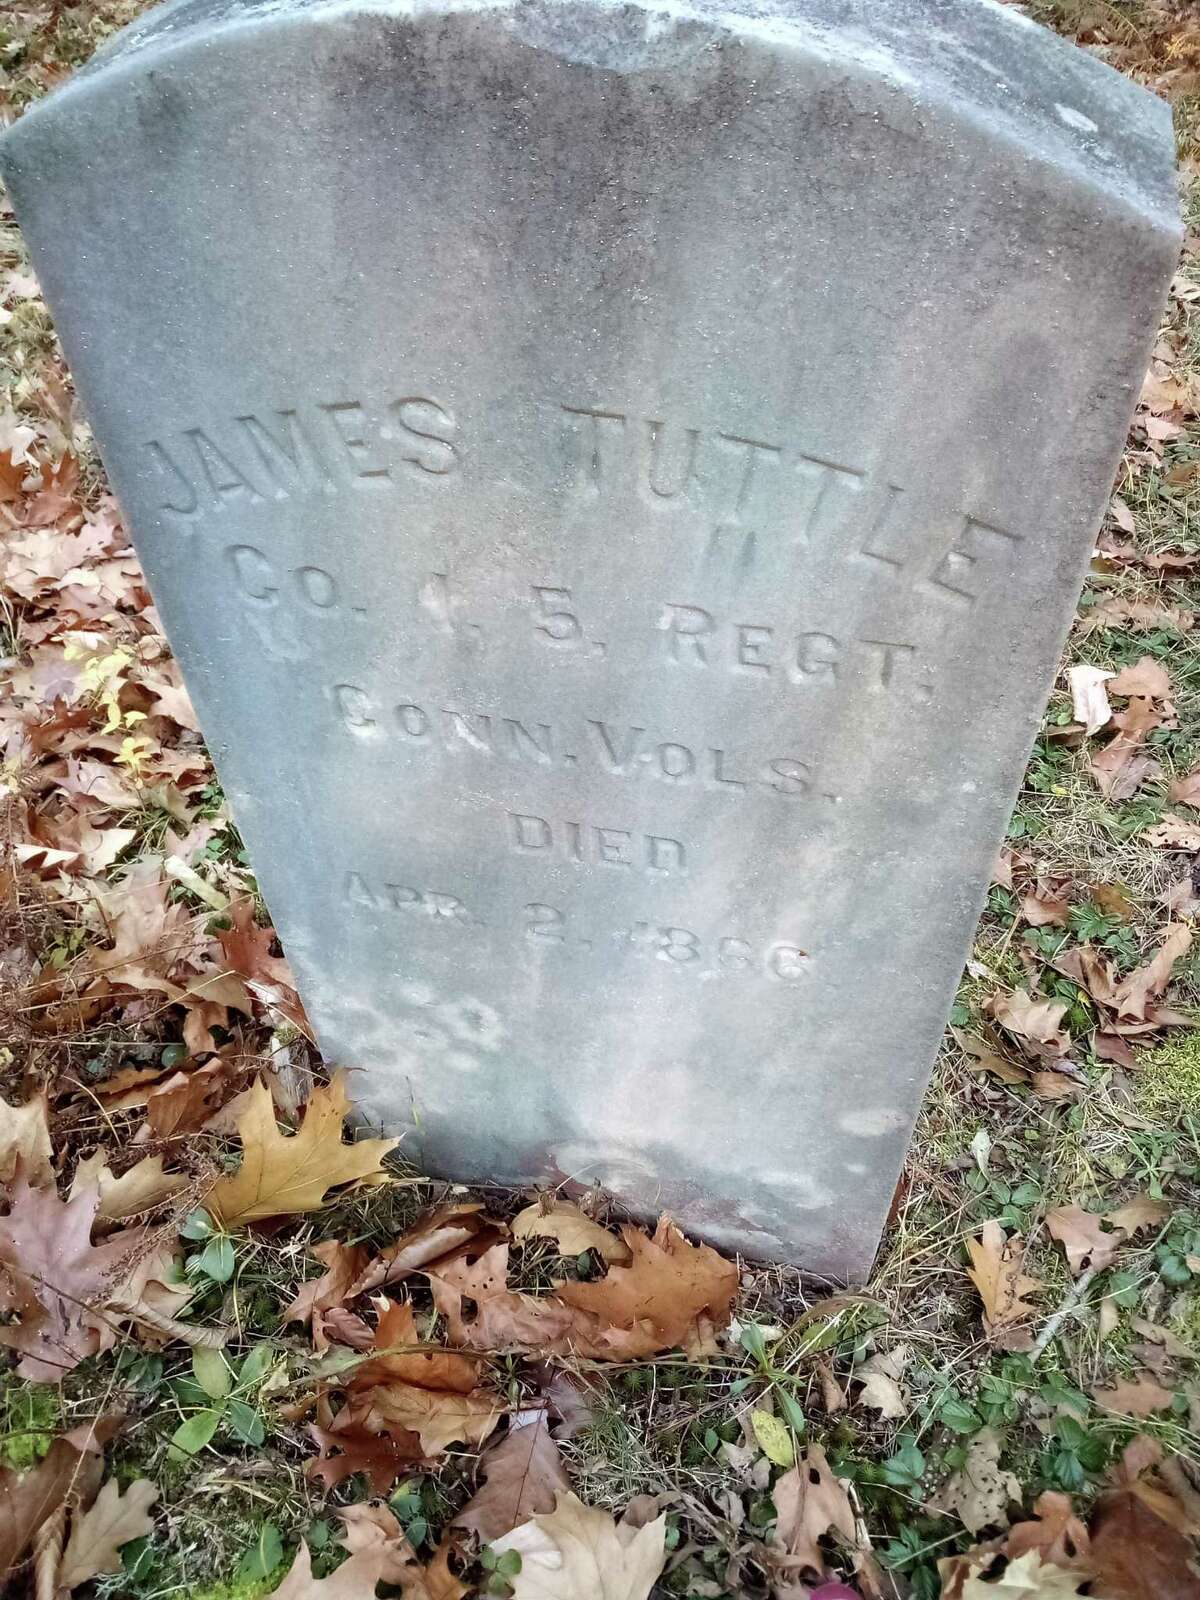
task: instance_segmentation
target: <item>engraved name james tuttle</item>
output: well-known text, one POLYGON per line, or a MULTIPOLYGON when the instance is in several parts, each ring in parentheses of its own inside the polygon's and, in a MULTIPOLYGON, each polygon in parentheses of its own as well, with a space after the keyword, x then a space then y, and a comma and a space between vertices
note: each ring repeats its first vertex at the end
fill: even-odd
POLYGON ((643 1213, 663 1208, 713 1241, 853 1280, 870 1262, 1105 501, 1179 242, 1169 114, 1162 103, 992 0, 171 0, 133 26, 5 137, 1 161, 95 431, 326 1056, 358 1068, 361 1102, 433 1170, 468 1179, 602 1182, 643 1213))

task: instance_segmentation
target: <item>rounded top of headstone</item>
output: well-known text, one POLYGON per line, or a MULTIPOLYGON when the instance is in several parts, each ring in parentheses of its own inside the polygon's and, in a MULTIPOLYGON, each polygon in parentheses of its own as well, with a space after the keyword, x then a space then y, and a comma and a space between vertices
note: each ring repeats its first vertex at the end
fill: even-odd
POLYGON ((951 103, 965 116, 987 124, 996 137, 1013 139, 1027 158, 1065 168, 1160 226, 1179 231, 1170 107, 1165 102, 1000 0, 168 0, 120 32, 79 74, 26 115, 33 122, 52 115, 65 96, 87 92, 129 71, 140 71, 181 50, 213 43, 230 31, 325 24, 362 14, 418 24, 454 14, 488 16, 530 45, 584 64, 623 74, 656 69, 720 32, 754 40, 782 55, 797 52, 825 59, 850 80, 871 78, 916 103, 951 103))

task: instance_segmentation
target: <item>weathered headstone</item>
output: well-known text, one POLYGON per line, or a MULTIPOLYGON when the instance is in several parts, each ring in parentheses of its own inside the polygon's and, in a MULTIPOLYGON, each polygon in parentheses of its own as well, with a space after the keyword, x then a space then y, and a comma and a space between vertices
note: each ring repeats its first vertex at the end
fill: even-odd
POLYGON ((988 0, 422 0, 178 0, 150 15, 10 133, 3 162, 76 378, 326 1055, 361 1068, 360 1097, 430 1168, 466 1178, 602 1181, 644 1212, 662 1206, 714 1241, 852 1278, 868 1267, 1118 457, 1179 238, 1168 109, 1094 60, 988 0))

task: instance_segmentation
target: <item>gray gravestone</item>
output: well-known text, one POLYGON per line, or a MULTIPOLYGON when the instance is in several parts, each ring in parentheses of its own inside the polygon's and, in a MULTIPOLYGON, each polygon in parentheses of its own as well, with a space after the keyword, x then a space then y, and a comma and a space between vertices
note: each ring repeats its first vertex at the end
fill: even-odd
POLYGON ((9 134, 3 159, 50 307, 326 1056, 361 1068, 360 1097, 430 1169, 470 1179, 603 1181, 639 1211, 667 1208, 702 1236, 847 1278, 868 1268, 1109 488, 1179 241, 1169 115, 1161 102, 991 0, 462 0, 179 1, 152 13, 9 134))

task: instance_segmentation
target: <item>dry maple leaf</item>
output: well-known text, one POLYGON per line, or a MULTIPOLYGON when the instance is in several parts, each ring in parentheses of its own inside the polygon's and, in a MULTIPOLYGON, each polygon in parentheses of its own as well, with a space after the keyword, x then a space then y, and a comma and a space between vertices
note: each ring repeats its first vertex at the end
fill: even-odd
POLYGON ((1076 1276, 1089 1269, 1103 1270, 1110 1264, 1125 1236, 1122 1232, 1108 1233, 1103 1228, 1104 1218, 1084 1210, 1076 1205, 1058 1207, 1046 1214, 1047 1229, 1055 1239, 1063 1245, 1072 1273, 1076 1276))
POLYGON ((628 1263, 631 1259, 630 1247, 609 1230, 600 1226, 577 1206, 565 1200, 555 1200, 546 1210, 537 1202, 525 1208, 512 1221, 511 1234, 519 1242, 531 1237, 554 1239, 558 1243, 561 1255, 576 1256, 590 1250, 594 1251, 607 1263, 628 1263))
POLYGON ((1200 766, 1183 776, 1172 781, 1168 789, 1168 799, 1171 804, 1184 804, 1200 810, 1200 766))
POLYGON ((875 1410, 885 1419, 898 1419, 907 1415, 908 1403, 899 1383, 910 1358, 910 1349, 906 1344, 899 1344, 890 1351, 876 1353, 854 1370, 852 1380, 863 1385, 857 1403, 875 1410))
POLYGON ((993 1220, 984 1224, 980 1238, 965 1241, 973 1263, 968 1274, 978 1289, 983 1305, 984 1326, 993 1343, 1010 1350, 1028 1348, 1029 1336, 1022 1326, 1034 1315, 1034 1308, 1027 1304, 1024 1297, 1041 1288, 1040 1282, 1024 1275, 1023 1270, 1025 1247, 1020 1235, 1006 1237, 999 1222, 993 1220))
POLYGON ((1153 1199, 1148 1193, 1135 1196, 1107 1214, 1105 1219, 1113 1226, 1132 1236, 1143 1228, 1156 1226, 1166 1218, 1170 1209, 1165 1202, 1153 1199))
POLYGON ((624 1227, 621 1233, 633 1259, 631 1266, 612 1266, 604 1277, 594 1282, 561 1284, 557 1294, 566 1304, 590 1313, 614 1329, 634 1329, 647 1324, 661 1342, 659 1348, 701 1345, 704 1335, 701 1319, 709 1320, 713 1329, 726 1327, 739 1284, 735 1266, 706 1245, 694 1246, 665 1215, 660 1220, 652 1239, 636 1228, 624 1227))
POLYGON ((821 1447, 812 1444, 796 1464, 778 1479, 770 1492, 777 1512, 776 1530, 768 1552, 772 1566, 780 1567, 790 1576, 806 1584, 819 1583, 826 1574, 825 1556, 819 1541, 830 1532, 837 1532, 850 1546, 856 1544, 857 1536, 854 1512, 844 1483, 835 1476, 821 1447))
POLYGON ((227 1062, 217 1060, 185 1072, 176 1072, 150 1089, 144 1097, 150 1131, 155 1138, 165 1140, 200 1129, 210 1118, 228 1091, 231 1078, 227 1062))
POLYGON ((1165 700, 1169 697, 1171 690, 1170 678, 1165 668, 1153 656, 1143 655, 1136 664, 1124 668, 1115 675, 1109 675, 1108 691, 1124 698, 1143 698, 1165 700))
POLYGON ((344 1072, 339 1072, 328 1086, 314 1090, 297 1133, 286 1137, 277 1128, 270 1090, 260 1078, 249 1092, 249 1101, 238 1122, 243 1148, 243 1162, 235 1173, 218 1181, 204 1202, 213 1216, 227 1227, 274 1217, 303 1214, 321 1209, 331 1188, 383 1175, 380 1162, 399 1140, 365 1140, 353 1145, 342 1142, 343 1123, 350 1108, 344 1072))
POLYGON ((979 1534, 984 1528, 1007 1525, 1009 1503, 1021 1504, 1022 1497, 1021 1484, 1014 1474, 1000 1469, 1001 1439, 993 1429, 984 1428, 971 1437, 966 1447, 964 1464, 952 1474, 936 1496, 928 1502, 930 1509, 957 1514, 965 1527, 973 1534, 979 1534))
POLYGON ((447 1320, 448 1337, 453 1344, 483 1350, 500 1350, 516 1346, 549 1353, 563 1353, 571 1348, 569 1335, 584 1319, 555 1297, 529 1295, 510 1290, 507 1283, 508 1245, 500 1241, 473 1260, 467 1253, 427 1270, 436 1309, 447 1320), (475 1316, 466 1315, 465 1300, 474 1302, 475 1316))
POLYGON ((417 1436, 423 1454, 430 1457, 440 1454, 452 1443, 480 1444, 494 1431, 503 1412, 503 1404, 495 1394, 482 1390, 465 1393, 425 1389, 414 1385, 392 1382, 366 1391, 353 1405, 354 1414, 365 1416, 371 1426, 378 1423, 383 1431, 411 1433, 417 1436))
POLYGON ((1147 844, 1161 848, 1181 850, 1191 853, 1200 852, 1200 823, 1169 814, 1164 815, 1159 824, 1140 833, 1138 837, 1147 844))
POLYGON ((327 1578, 317 1579, 312 1576, 310 1552, 302 1539, 293 1564, 280 1585, 271 1592, 272 1600, 365 1600, 374 1595, 387 1561, 386 1553, 374 1547, 352 1555, 327 1578))
POLYGON ((28 1180, 41 1186, 52 1185, 54 1181, 51 1144, 47 1119, 48 1101, 43 1091, 21 1106, 13 1107, 0 1097, 0 1182, 8 1182, 15 1176, 18 1160, 28 1180))
POLYGON ((560 1493, 554 1513, 535 1516, 491 1545, 498 1556, 514 1550, 521 1556, 521 1569, 511 1580, 514 1600, 646 1600, 666 1563, 666 1514, 638 1528, 616 1523, 609 1512, 584 1505, 570 1492, 560 1493))
POLYGON ((536 1514, 553 1512, 558 1494, 571 1488, 559 1449, 549 1431, 545 1409, 532 1412, 518 1413, 510 1420, 507 1436, 482 1454, 478 1468, 484 1483, 454 1520, 454 1525, 475 1533, 482 1543, 490 1543, 536 1514))
POLYGON ((379 1295, 375 1302, 378 1317, 373 1342, 374 1356, 351 1371, 349 1386, 356 1390, 395 1381, 434 1390, 468 1394, 479 1385, 479 1362, 454 1351, 423 1348, 416 1327, 412 1305, 407 1302, 396 1302, 379 1295))
POLYGON ((73 1518, 69 1538, 63 1554, 57 1580, 59 1588, 72 1589, 101 1574, 121 1571, 120 1547, 153 1531, 153 1520, 147 1513, 158 1497, 158 1489, 145 1478, 133 1481, 123 1495, 116 1480, 111 1478, 101 1489, 95 1501, 86 1512, 73 1518))
POLYGON ((373 1494, 386 1495, 398 1478, 409 1474, 425 1462, 416 1434, 394 1435, 373 1433, 343 1413, 329 1429, 311 1423, 309 1430, 321 1453, 305 1465, 306 1476, 321 1481, 329 1491, 357 1472, 364 1475, 373 1494))
POLYGON ((480 1386, 478 1363, 456 1351, 422 1349, 411 1306, 379 1298, 377 1305, 380 1313, 371 1349, 363 1361, 353 1363, 332 1381, 348 1393, 348 1404, 334 1422, 333 1431, 354 1430, 374 1435, 387 1434, 398 1441, 403 1451, 429 1457, 442 1453, 451 1442, 480 1443, 495 1429, 504 1408, 497 1394, 480 1386))
POLYGON ((35 1381, 54 1382, 116 1336, 100 1319, 118 1265, 142 1239, 142 1230, 127 1230, 99 1247, 91 1244, 91 1232, 100 1198, 95 1186, 64 1203, 53 1189, 33 1189, 21 1175, 11 1188, 9 1215, 0 1218, 0 1300, 18 1314, 18 1321, 0 1326, 0 1342, 22 1353, 17 1373, 35 1381))

